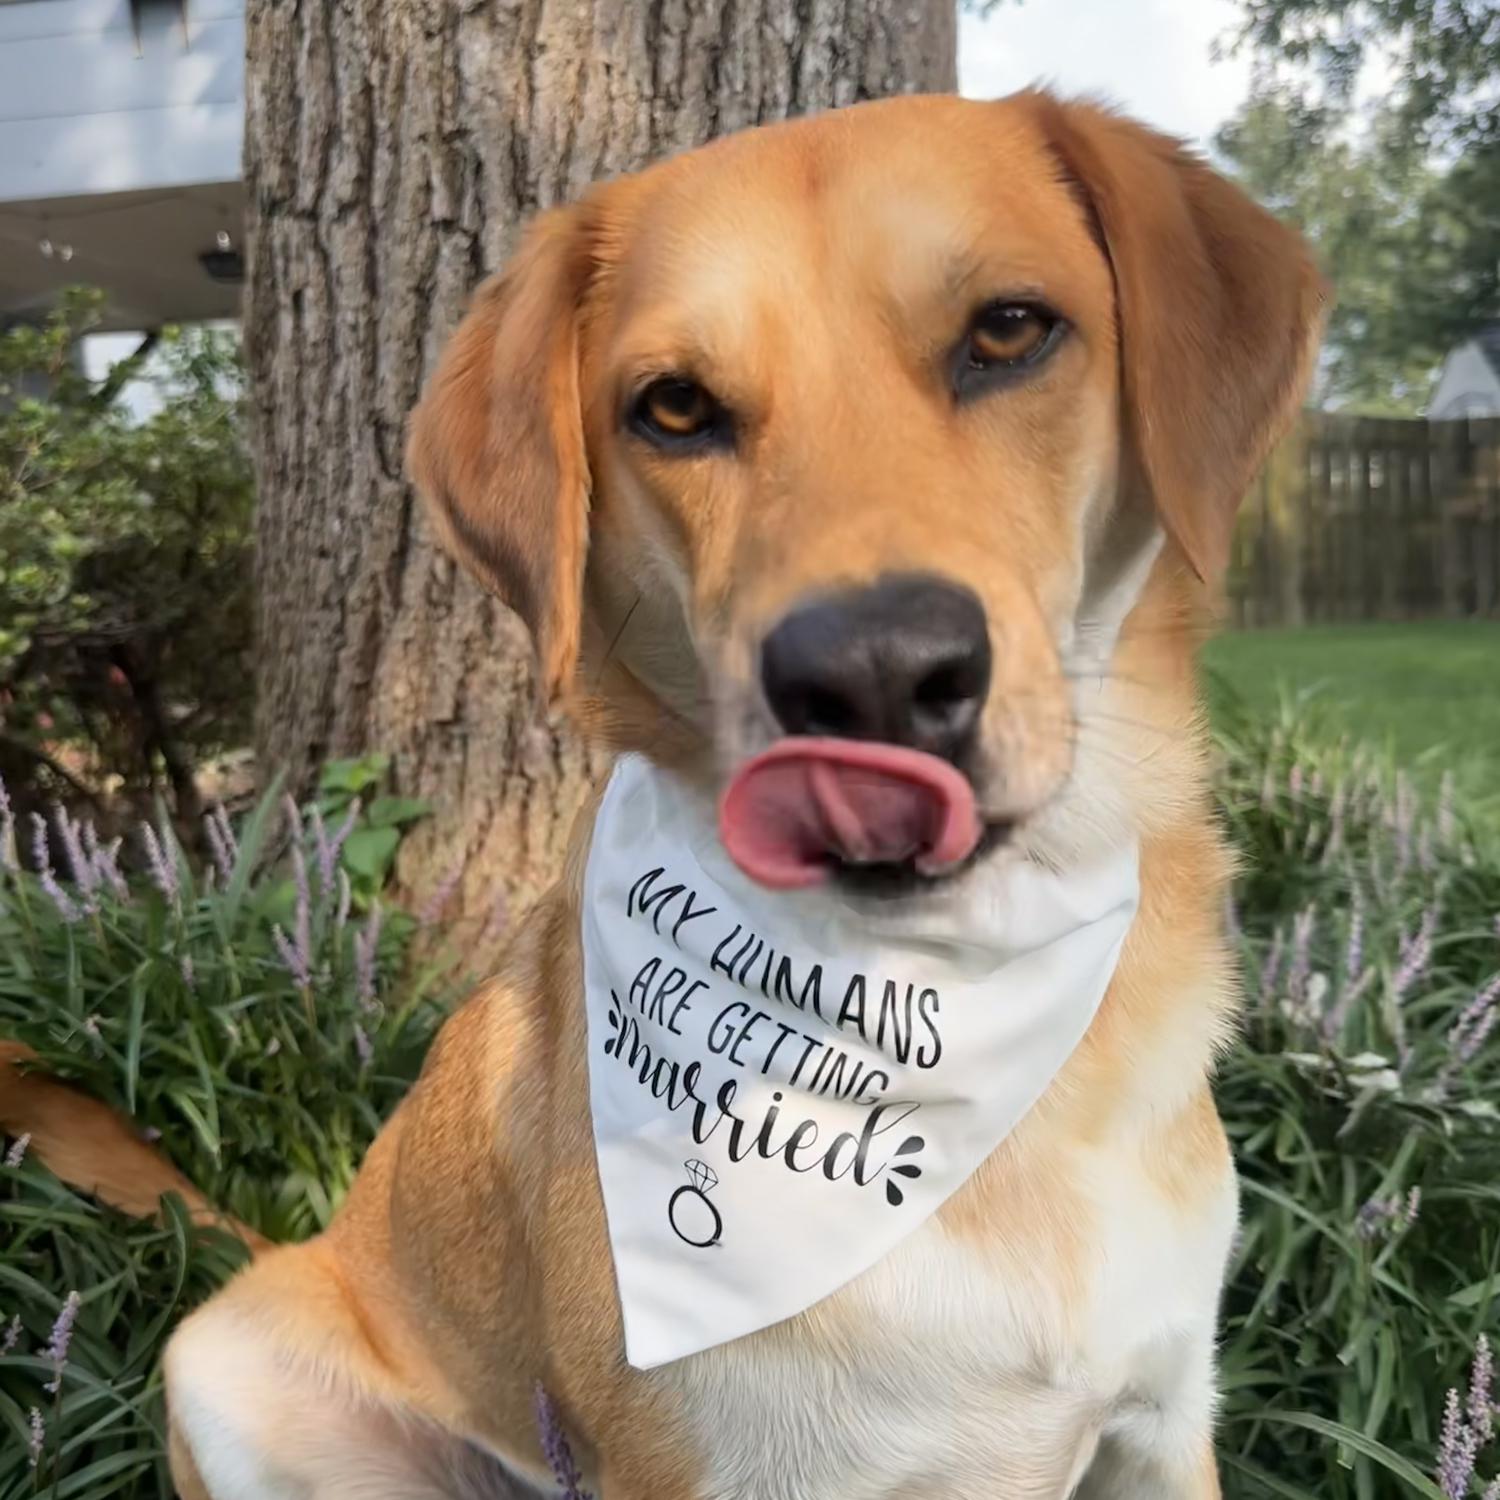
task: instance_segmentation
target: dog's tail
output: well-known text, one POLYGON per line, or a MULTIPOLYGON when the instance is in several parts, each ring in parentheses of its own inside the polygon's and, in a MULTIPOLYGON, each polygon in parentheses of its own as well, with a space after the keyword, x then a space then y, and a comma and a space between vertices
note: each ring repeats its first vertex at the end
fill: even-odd
POLYGON ((27 1147, 62 1181, 138 1219, 156 1216, 164 1194, 177 1193, 196 1223, 221 1227, 237 1235, 255 1253, 269 1247, 270 1242, 248 1226, 215 1208, 162 1154, 142 1138, 129 1120, 104 1104, 35 1068, 35 1052, 20 1043, 0 1041, 0 1130, 13 1137, 29 1137, 27 1147))

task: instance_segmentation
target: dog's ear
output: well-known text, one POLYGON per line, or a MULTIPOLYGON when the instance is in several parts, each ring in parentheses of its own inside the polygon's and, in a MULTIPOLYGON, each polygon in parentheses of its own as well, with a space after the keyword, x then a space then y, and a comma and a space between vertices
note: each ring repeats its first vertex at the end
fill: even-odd
POLYGON ((562 692, 573 673, 579 650, 589 502, 589 481, 579 394, 578 309, 588 281, 589 255, 581 210, 561 208, 535 221, 510 265, 479 288, 461 325, 447 345, 411 421, 406 467, 447 547, 484 584, 520 616, 534 639, 542 688, 549 697, 562 692))
POLYGON ((1163 526, 1201 578, 1215 577, 1228 562, 1236 511, 1258 470, 1295 415, 1310 376, 1322 325, 1325 286, 1304 240, 1177 142, 1090 104, 1065 104, 1040 92, 1032 97, 1051 148, 1088 209, 1114 270, 1123 395, 1131 439, 1163 526))

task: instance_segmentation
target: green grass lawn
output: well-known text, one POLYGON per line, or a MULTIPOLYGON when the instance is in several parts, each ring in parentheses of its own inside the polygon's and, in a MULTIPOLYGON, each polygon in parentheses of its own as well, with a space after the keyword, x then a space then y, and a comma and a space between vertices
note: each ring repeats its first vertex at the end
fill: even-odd
POLYGON ((1451 768, 1466 801, 1500 817, 1500 622, 1341 625, 1228 633, 1212 641, 1203 654, 1212 698, 1222 704, 1232 694, 1256 711, 1274 711, 1289 699, 1304 699, 1329 734, 1386 747, 1430 789, 1438 785, 1445 769, 1451 768))

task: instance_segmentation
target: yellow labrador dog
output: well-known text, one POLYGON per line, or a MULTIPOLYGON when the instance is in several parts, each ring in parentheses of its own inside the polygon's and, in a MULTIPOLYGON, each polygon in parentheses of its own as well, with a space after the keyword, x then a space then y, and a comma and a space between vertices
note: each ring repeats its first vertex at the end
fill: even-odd
POLYGON ((1098 1009, 1037 1100, 915 1230, 832 1293, 773 1325, 644 1369, 630 1363, 591 1120, 582 927, 596 804, 582 819, 565 875, 520 931, 502 971, 452 1016, 329 1231, 310 1244, 270 1250, 179 1330, 166 1356, 173 1464, 182 1495, 220 1500, 469 1497, 548 1493, 532 1392, 546 1388, 603 1500, 1206 1500, 1219 1494, 1212 1448, 1216 1303, 1237 1211, 1234 1172, 1208 1084, 1215 1054, 1234 1026, 1236 974, 1220 927, 1230 861, 1211 811, 1192 659, 1243 491, 1298 406, 1319 330, 1324 289, 1301 241, 1176 143, 1106 111, 1030 91, 996 103, 905 97, 753 130, 608 184, 538 220, 507 270, 479 290, 413 418, 409 468, 449 546, 528 623, 547 690, 579 700, 612 741, 721 805, 721 850, 760 887, 939 914, 988 870, 1025 867, 1056 877, 1127 844, 1139 849, 1139 903, 1098 1009))

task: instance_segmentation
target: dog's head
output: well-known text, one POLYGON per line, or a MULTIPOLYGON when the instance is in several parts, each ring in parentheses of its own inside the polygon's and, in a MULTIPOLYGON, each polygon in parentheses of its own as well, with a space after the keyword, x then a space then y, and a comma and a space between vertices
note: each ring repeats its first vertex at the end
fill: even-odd
POLYGON ((938 879, 1041 815, 1076 771, 1080 680, 1100 681, 1153 570, 1212 580, 1226 561, 1237 502, 1296 406, 1316 342, 1322 287, 1301 240, 1173 142, 1107 112, 1030 92, 993 105, 929 97, 873 104, 742 134, 608 185, 538 221, 510 268, 482 289, 438 367, 412 425, 410 468, 451 548, 531 627, 546 688, 564 691, 592 642, 591 680, 603 661, 700 736, 726 792, 724 834, 740 863, 770 883, 799 884, 833 870, 938 879))

